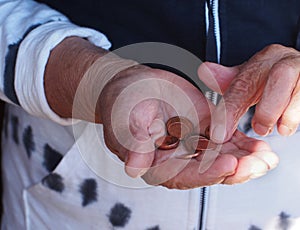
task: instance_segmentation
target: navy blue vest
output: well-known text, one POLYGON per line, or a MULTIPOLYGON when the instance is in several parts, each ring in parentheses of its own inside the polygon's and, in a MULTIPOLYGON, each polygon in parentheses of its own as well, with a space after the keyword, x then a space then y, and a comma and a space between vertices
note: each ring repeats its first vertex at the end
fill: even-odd
MULTIPOLYGON (((204 60, 210 50, 206 50, 205 7, 205 0, 188 0, 184 1, 174 0, 95 0, 40 0, 68 16, 70 20, 77 24, 94 28, 105 33, 113 44, 113 49, 137 42, 164 42, 176 45, 188 50, 204 60)), ((268 44, 277 43, 287 46, 296 47, 297 39, 299 28, 298 24, 300 12, 300 0, 219 0, 219 14, 221 34, 221 63, 227 65, 233 65, 242 63, 255 53, 263 48, 268 44)))

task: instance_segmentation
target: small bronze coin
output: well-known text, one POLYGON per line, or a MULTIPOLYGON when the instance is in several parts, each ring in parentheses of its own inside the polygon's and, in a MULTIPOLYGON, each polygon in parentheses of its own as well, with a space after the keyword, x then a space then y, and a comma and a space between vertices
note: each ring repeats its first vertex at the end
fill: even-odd
POLYGON ((169 134, 170 135, 176 137, 180 140, 184 139, 186 136, 193 132, 194 127, 193 126, 192 122, 188 119, 184 117, 180 116, 176 116, 169 119, 166 124, 167 130, 169 134))
POLYGON ((191 159, 198 156, 198 155, 202 153, 203 152, 188 152, 190 153, 186 153, 179 155, 176 156, 177 159, 191 159))
POLYGON ((205 137, 208 139, 210 139, 210 126, 208 126, 205 130, 205 137))
POLYGON ((193 135, 188 137, 187 138, 185 141, 185 145, 188 150, 195 152, 201 152, 210 148, 208 146, 210 141, 205 137, 200 135, 193 135))
POLYGON ((164 136, 163 136, 159 138, 155 141, 155 145, 158 149, 167 150, 173 149, 177 147, 178 147, 179 143, 179 139, 176 137, 168 135, 164 136))

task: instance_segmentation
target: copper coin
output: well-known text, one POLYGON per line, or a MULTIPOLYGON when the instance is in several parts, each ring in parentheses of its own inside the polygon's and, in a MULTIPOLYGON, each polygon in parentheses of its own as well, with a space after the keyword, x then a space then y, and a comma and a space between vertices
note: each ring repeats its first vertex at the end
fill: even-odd
POLYGON ((176 156, 177 159, 190 159, 196 157, 203 152, 190 152, 188 153, 187 153, 179 155, 176 156))
POLYGON ((177 147, 178 147, 179 143, 179 139, 176 137, 168 135, 164 136, 163 136, 159 138, 155 141, 155 145, 158 149, 167 150, 173 149, 177 147))
POLYGON ((208 126, 205 130, 205 137, 208 139, 210 139, 210 126, 208 126))
POLYGON ((192 122, 188 119, 184 117, 178 116, 177 116, 169 119, 166 124, 169 135, 176 137, 180 140, 184 139, 186 136, 192 132, 194 127, 193 126, 192 122))
POLYGON ((193 136, 189 136, 185 141, 185 145, 188 150, 196 152, 202 151, 201 152, 205 150, 210 149, 209 146, 210 139, 209 141, 206 137, 199 135, 191 135, 193 136))

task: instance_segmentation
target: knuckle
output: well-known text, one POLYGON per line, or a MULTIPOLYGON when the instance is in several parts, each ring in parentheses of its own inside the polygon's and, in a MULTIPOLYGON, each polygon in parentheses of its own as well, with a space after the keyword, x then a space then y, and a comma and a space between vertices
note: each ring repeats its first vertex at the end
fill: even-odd
POLYGON ((290 58, 287 58, 283 59, 280 61, 274 64, 272 68, 275 70, 282 70, 284 72, 291 70, 294 70, 295 67, 293 61, 290 60, 290 58))
POLYGON ((275 51, 278 52, 278 50, 286 48, 282 45, 278 44, 272 44, 267 46, 267 50, 275 51))
POLYGON ((276 58, 280 58, 279 59, 291 56, 299 55, 299 52, 293 48, 291 47, 287 47, 280 44, 271 44, 267 46, 260 52, 258 53, 261 54, 263 58, 265 54, 266 55, 271 55, 276 58))
POLYGON ((249 92, 253 87, 252 81, 251 79, 239 78, 232 83, 230 91, 231 91, 231 93, 236 95, 237 96, 243 96, 249 94, 249 92))
POLYGON ((260 123, 265 125, 268 126, 272 126, 276 123, 277 119, 276 115, 274 114, 273 110, 270 109, 263 106, 264 107, 259 107, 259 105, 256 109, 255 115, 255 120, 260 122, 260 123))
POLYGON ((279 44, 271 44, 267 46, 260 52, 259 53, 263 55, 273 54, 278 52, 278 50, 280 50, 284 49, 284 46, 283 46, 279 44))
POLYGON ((283 80, 286 82, 288 82, 296 84, 296 80, 298 80, 299 73, 297 69, 297 66, 295 62, 289 58, 286 58, 278 62, 273 65, 271 70, 270 71, 270 79, 273 83, 274 84, 278 84, 278 82, 283 80))
POLYGON ((283 55, 281 54, 295 53, 295 49, 291 48, 292 47, 287 47, 280 44, 271 44, 266 47, 266 50, 270 52, 279 54, 283 55))

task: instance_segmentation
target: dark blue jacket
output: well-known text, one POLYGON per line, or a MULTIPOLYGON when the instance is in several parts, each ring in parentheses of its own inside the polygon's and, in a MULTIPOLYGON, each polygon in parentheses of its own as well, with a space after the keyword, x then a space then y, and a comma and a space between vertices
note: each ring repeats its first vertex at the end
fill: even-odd
MULTIPOLYGON (((201 60, 205 60, 208 53, 212 51, 207 48, 206 40, 205 17, 205 0, 191 0, 187 1, 171 0, 153 0, 149 1, 143 0, 86 0, 82 1, 76 0, 39 0, 46 3, 64 13, 74 22, 80 25, 91 27, 101 31, 105 33, 113 44, 113 49, 121 47, 132 43, 149 41, 162 42, 176 45, 188 50, 198 56, 201 60)), ((269 44, 278 43, 287 46, 296 47, 297 38, 299 32, 300 0, 219 0, 219 15, 221 35, 221 63, 227 65, 234 65, 245 61, 256 52, 269 44)))

